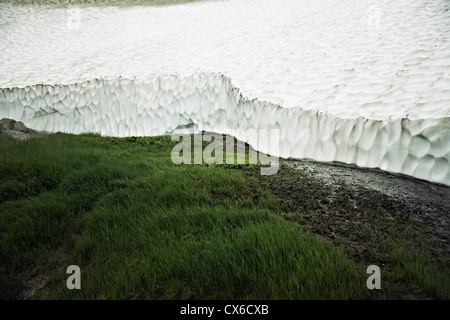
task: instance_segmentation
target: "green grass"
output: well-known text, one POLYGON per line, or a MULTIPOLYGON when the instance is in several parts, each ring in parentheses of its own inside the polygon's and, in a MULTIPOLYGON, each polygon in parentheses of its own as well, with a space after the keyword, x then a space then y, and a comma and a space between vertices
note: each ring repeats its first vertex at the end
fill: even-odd
MULTIPOLYGON (((0 135, 0 299, 11 299, 23 297, 54 299, 331 299, 358 299, 378 297, 367 289, 365 269, 357 266, 346 256, 343 248, 337 248, 323 238, 304 231, 299 223, 285 218, 290 215, 283 200, 273 195, 268 187, 246 173, 253 165, 235 167, 228 165, 174 165, 171 160, 171 149, 177 142, 170 141, 170 137, 138 138, 111 138, 90 134, 78 135, 59 135, 18 143, 0 135), (81 290, 67 290, 65 269, 73 264, 81 267, 81 290)), ((416 284, 424 265, 399 254, 397 266, 407 263, 405 277, 416 284)), ((421 285, 440 296, 448 294, 437 282, 447 279, 421 279, 421 285)))

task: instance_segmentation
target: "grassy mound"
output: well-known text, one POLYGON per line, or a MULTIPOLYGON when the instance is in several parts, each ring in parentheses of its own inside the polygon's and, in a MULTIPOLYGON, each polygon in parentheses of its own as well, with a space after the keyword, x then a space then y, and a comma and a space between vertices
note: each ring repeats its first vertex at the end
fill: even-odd
MULTIPOLYGON (((174 165, 171 160, 171 151, 176 142, 171 142, 169 137, 139 138, 111 138, 90 134, 78 135, 59 135, 17 143, 0 135, 0 298, 127 299, 354 299, 377 297, 367 289, 365 269, 348 258, 343 248, 337 248, 329 241, 307 231, 298 223, 289 218, 285 201, 274 195, 268 186, 246 171, 258 169, 258 165, 174 165), (68 290, 66 286, 66 267, 77 264, 81 270, 81 290, 68 290)), ((397 256, 400 262, 404 261, 400 252, 397 256)), ((421 269, 417 265, 410 273, 421 269)))

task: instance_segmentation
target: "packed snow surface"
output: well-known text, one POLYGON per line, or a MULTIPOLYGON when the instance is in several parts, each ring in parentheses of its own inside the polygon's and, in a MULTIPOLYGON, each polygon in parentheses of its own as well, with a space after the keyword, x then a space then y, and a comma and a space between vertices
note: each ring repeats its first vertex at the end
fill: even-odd
POLYGON ((364 167, 376 167, 450 185, 450 2, 435 0, 403 0, 391 1, 369 0, 230 0, 226 1, 203 1, 167 6, 110 6, 106 0, 101 5, 89 6, 80 1, 79 5, 18 5, 13 1, 0 4, 0 117, 14 118, 37 130, 72 132, 94 131, 114 136, 167 134, 191 126, 203 130, 232 134, 262 151, 285 157, 352 163, 364 167), (254 133, 261 129, 279 129, 280 141, 275 151, 254 133))

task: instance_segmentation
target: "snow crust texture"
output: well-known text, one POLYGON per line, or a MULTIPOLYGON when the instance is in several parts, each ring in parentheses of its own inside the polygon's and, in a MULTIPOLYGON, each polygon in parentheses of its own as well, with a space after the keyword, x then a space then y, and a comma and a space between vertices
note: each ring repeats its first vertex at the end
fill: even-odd
POLYGON ((258 129, 276 129, 279 135, 276 156, 287 158, 306 158, 322 161, 336 161, 405 174, 426 180, 450 185, 450 118, 406 119, 373 120, 364 118, 346 119, 315 110, 305 110, 301 108, 285 108, 272 103, 244 97, 239 90, 233 86, 230 79, 220 74, 204 73, 183 78, 173 75, 160 75, 145 80, 115 79, 101 79, 66 85, 38 85, 0 90, 0 118, 6 117, 16 119, 35 129, 53 132, 59 131, 72 133, 95 132, 110 136, 149 136, 176 133, 186 133, 203 130, 232 135, 250 144, 257 150, 271 153, 269 140, 260 138, 258 129))
POLYGON ((134 1, 110 1, 70 0, 10 0, 0 2, 0 118, 6 117, 21 121, 31 129, 79 133, 89 131, 111 136, 156 135, 193 130, 205 130, 232 135, 251 144, 256 149, 277 156, 341 162, 405 174, 430 181, 450 185, 450 2, 446 0, 244 0, 208 1, 160 0, 153 3, 183 4, 162 6, 132 5, 134 1), (280 140, 275 151, 258 134, 258 129, 278 129, 280 140))

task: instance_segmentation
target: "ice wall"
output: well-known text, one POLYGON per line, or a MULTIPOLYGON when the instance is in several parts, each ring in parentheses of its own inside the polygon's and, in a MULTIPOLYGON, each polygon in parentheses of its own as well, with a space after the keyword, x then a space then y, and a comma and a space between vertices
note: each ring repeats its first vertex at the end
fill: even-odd
POLYGON ((0 116, 20 120, 33 129, 77 133, 91 131, 114 136, 166 134, 191 129, 228 133, 248 142, 261 151, 285 157, 352 163, 362 167, 375 167, 449 185, 450 111, 450 2, 446 0, 253 0, 195 1, 181 5, 153 6, 131 4, 181 3, 190 1, 177 0, 0 0, 0 116), (270 151, 255 133, 259 129, 280 129, 279 151, 270 151))
POLYGON ((39 85, 0 89, 0 118, 6 117, 21 121, 33 129, 67 133, 97 132, 103 135, 118 136, 143 136, 169 134, 173 132, 181 132, 184 127, 229 134, 249 143, 261 152, 270 152, 266 143, 258 140, 257 129, 278 129, 280 138, 278 156, 286 158, 308 158, 320 161, 336 161, 408 175, 434 182, 450 185, 450 118, 398 119, 373 120, 364 118, 340 118, 334 115, 300 108, 284 108, 273 103, 247 98, 234 86, 228 77, 217 73, 203 73, 184 77, 173 75, 157 75, 144 80, 119 78, 115 79, 101 79, 65 85, 39 85))

